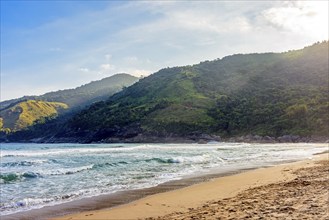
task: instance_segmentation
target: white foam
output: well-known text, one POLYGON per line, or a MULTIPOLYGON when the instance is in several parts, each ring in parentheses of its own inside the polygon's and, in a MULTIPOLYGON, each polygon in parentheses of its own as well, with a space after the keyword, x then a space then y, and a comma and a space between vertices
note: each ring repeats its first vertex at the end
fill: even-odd
POLYGON ((9 147, 0 150, 3 163, 18 163, 22 161, 36 162, 36 166, 22 166, 2 167, 3 172, 33 172, 45 178, 32 178, 27 180, 36 182, 35 184, 27 181, 19 181, 9 184, 3 184, 5 192, 24 189, 13 198, 11 194, 6 194, 0 207, 2 214, 16 212, 52 204, 61 203, 85 197, 93 196, 122 190, 144 188, 158 185, 165 182, 182 178, 186 176, 205 173, 212 169, 222 170, 226 169, 233 170, 238 168, 251 166, 255 167, 274 162, 295 159, 309 158, 313 153, 321 152, 327 149, 329 145, 305 144, 272 144, 218 143, 205 144, 207 145, 191 144, 131 144, 116 145, 110 144, 100 145, 73 145, 65 146, 56 144, 30 148, 19 148, 16 152, 9 147), (117 166, 99 166, 103 164, 121 164, 117 166), (13 204, 7 201, 19 201, 13 204), (58 195, 61 191, 65 195, 58 195), (57 163, 51 163, 54 159, 57 163), (49 198, 44 198, 45 194, 49 198))
POLYGON ((92 164, 90 165, 85 166, 70 168, 62 168, 55 170, 44 171, 40 173, 42 176, 49 175, 68 175, 81 172, 87 170, 89 170, 93 168, 94 164, 92 164))

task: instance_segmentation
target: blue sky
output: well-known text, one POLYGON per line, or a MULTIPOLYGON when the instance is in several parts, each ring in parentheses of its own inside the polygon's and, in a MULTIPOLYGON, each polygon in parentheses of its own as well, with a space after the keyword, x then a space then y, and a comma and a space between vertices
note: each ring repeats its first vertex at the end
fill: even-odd
POLYGON ((37 95, 61 89, 71 88, 118 73, 124 72, 137 76, 148 75, 166 67, 178 66, 198 63, 205 60, 211 60, 236 53, 271 52, 278 52, 301 48, 317 41, 328 40, 328 1, 205 1, 184 2, 180 1, 34 1, 1 0, 1 101, 26 95, 37 95))

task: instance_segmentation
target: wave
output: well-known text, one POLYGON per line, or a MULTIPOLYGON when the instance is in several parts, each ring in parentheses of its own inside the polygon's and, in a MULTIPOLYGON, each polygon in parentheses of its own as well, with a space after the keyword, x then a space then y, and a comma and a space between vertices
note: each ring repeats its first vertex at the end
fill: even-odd
POLYGON ((25 161, 19 161, 3 163, 0 164, 1 167, 9 167, 26 166, 32 166, 42 164, 48 162, 48 160, 37 160, 29 161, 23 160, 25 161))
POLYGON ((23 181, 27 179, 29 179, 41 177, 42 176, 38 173, 30 172, 24 172, 20 173, 4 173, 0 174, 0 183, 2 184, 11 183, 19 181, 23 181))
POLYGON ((142 163, 140 162, 152 163, 169 164, 188 163, 202 163, 206 161, 208 161, 208 155, 203 155, 201 156, 196 156, 186 157, 178 156, 180 157, 167 158, 163 158, 155 157, 147 159, 140 159, 133 161, 128 162, 126 161, 121 161, 109 163, 97 164, 92 167, 94 168, 103 167, 107 166, 111 166, 112 167, 125 165, 129 164, 142 163))
POLYGON ((109 147, 113 149, 114 148, 125 148, 125 146, 119 145, 115 146, 113 146, 109 147))
POLYGON ((150 148, 145 145, 137 146, 127 146, 121 145, 107 146, 97 147, 99 146, 92 147, 92 145, 88 145, 88 147, 84 147, 64 148, 58 148, 46 149, 48 148, 25 150, 0 150, 0 157, 29 157, 57 155, 80 154, 100 154, 116 152, 135 151, 142 149, 146 147, 147 149, 150 148))
POLYGON ((150 163, 169 164, 189 163, 203 163, 208 161, 208 155, 203 155, 201 156, 181 157, 182 156, 177 157, 167 158, 163 158, 155 157, 147 159, 139 159, 132 161, 123 161, 113 162, 111 163, 109 162, 101 164, 96 164, 92 166, 92 169, 95 169, 104 167, 108 166, 112 167, 123 166, 130 164, 143 163, 150 163))
POLYGON ((120 162, 115 162, 111 163, 107 162, 108 163, 98 164, 95 165, 91 168, 96 168, 109 166, 114 167, 124 165, 129 164, 128 162, 124 161, 118 161, 120 162))
POLYGON ((38 172, 26 171, 28 172, 19 172, 1 173, 0 176, 0 183, 3 184, 11 183, 21 181, 23 181, 34 178, 41 178, 46 176, 65 175, 69 175, 93 169, 94 168, 94 164, 90 165, 84 166, 81 167, 69 168, 63 168, 55 170, 46 171, 38 172))
POLYGON ((0 204, 0 219, 2 215, 6 215, 11 214, 18 212, 30 210, 36 208, 40 208, 47 204, 53 204, 53 205, 62 203, 62 201, 67 200, 74 196, 72 195, 67 194, 69 195, 57 196, 56 196, 52 198, 26 198, 16 201, 9 202, 0 204))
POLYGON ((199 156, 184 156, 186 157, 181 156, 169 158, 157 158, 157 157, 149 159, 143 160, 146 162, 154 162, 170 164, 183 163, 202 163, 208 161, 208 155, 206 154, 199 156))
POLYGON ((119 147, 105 148, 90 148, 84 149, 86 148, 76 149, 60 149, 44 150, 24 151, 4 151, 6 150, 1 151, 0 156, 1 157, 33 157, 40 156, 38 157, 46 156, 50 156, 67 155, 72 154, 70 155, 76 154, 74 155, 81 154, 100 154, 116 152, 121 151, 128 151, 133 150, 135 149, 131 148, 130 149, 118 146, 119 147))
POLYGON ((94 189, 89 189, 79 190, 64 194, 59 194, 51 196, 45 197, 35 198, 27 197, 29 198, 24 198, 13 200, 6 202, 0 202, 0 220, 2 215, 3 216, 29 210, 35 209, 39 209, 45 206, 45 205, 52 206, 58 204, 62 204, 69 201, 72 201, 79 198, 93 196, 98 195, 102 192, 97 188, 92 188, 94 189))
POLYGON ((72 168, 62 168, 57 170, 53 170, 48 172, 43 172, 43 175, 48 175, 52 176, 57 175, 69 175, 81 172, 88 170, 90 170, 94 168, 94 164, 89 165, 85 166, 84 166, 72 168))
POLYGON ((148 162, 152 162, 165 163, 170 163, 168 164, 173 163, 180 163, 180 161, 178 160, 176 160, 172 158, 168 159, 156 158, 150 158, 152 159, 147 159, 142 161, 148 162))
MULTIPOLYGON (((184 145, 177 145, 173 144, 169 145, 161 145, 141 144, 143 145, 131 146, 118 145, 112 146, 107 146, 99 148, 100 147, 92 147, 88 146, 88 148, 84 147, 78 148, 59 148, 47 149, 29 150, 31 151, 23 150, 14 151, 10 150, 0 150, 0 157, 29 157, 44 156, 57 155, 80 154, 103 154, 115 152, 125 152, 136 151, 138 152, 142 150, 148 150, 152 149, 156 150, 185 149, 191 148, 194 144, 184 145)), ((216 149, 214 146, 210 145, 208 146, 203 146, 203 149, 216 149)))

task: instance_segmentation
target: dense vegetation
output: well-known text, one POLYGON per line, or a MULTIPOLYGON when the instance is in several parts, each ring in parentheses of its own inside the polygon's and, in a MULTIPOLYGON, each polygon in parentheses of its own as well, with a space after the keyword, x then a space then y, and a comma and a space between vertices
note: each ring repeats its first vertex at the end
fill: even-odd
POLYGON ((186 135, 194 133, 209 133, 227 136, 250 134, 277 136, 286 134, 307 135, 328 135, 328 115, 328 42, 321 42, 300 50, 281 53, 253 54, 244 55, 239 54, 212 61, 207 61, 196 65, 163 69, 119 93, 113 96, 106 102, 100 102, 83 111, 72 119, 70 123, 71 129, 76 130, 98 131, 102 133, 107 130, 110 136, 112 130, 132 126, 139 130, 158 135, 186 135))
POLYGON ((56 133, 56 137, 88 137, 90 141, 98 141, 111 137, 116 137, 124 139, 136 136, 141 134, 160 137, 177 136, 183 137, 193 135, 212 134, 227 137, 251 134, 265 136, 278 136, 287 134, 305 136, 317 135, 322 136, 328 136, 329 123, 328 114, 329 109, 328 88, 328 41, 297 50, 281 53, 249 54, 238 54, 211 61, 207 61, 196 65, 163 69, 112 96, 106 101, 95 103, 70 119, 61 127, 61 131, 56 133))
POLYGON ((113 76, 105 78, 101 80, 92 82, 74 89, 61 90, 56 92, 52 92, 39 96, 33 96, 27 97, 27 96, 17 99, 5 101, 0 103, 1 108, 0 115, 0 130, 7 132, 18 131, 39 123, 43 124, 48 123, 60 114, 72 114, 72 112, 76 112, 91 104, 99 101, 108 99, 112 95, 127 86, 131 85, 139 79, 127 74, 118 74, 113 76), (57 111, 59 107, 66 110, 64 111, 57 111))
POLYGON ((44 123, 49 119, 57 117, 60 111, 68 108, 67 104, 56 102, 49 102, 30 100, 28 101, 23 101, 9 108, 0 111, 0 131, 4 131, 8 133, 8 132, 21 130, 26 128, 34 124, 39 123, 44 123))

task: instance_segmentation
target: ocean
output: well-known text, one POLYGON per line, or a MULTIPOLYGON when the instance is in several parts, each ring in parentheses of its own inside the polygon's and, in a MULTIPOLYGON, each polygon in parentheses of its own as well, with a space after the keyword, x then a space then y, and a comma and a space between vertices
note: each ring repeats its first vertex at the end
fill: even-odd
POLYGON ((308 144, 304 143, 284 144, 214 143, 205 144, 24 144, 1 144, 0 157, 1 157, 0 170, 0 212, 2 216, 38 208, 60 204, 89 197, 136 189, 141 189, 156 186, 165 182, 214 173, 220 173, 266 166, 309 158, 314 154, 328 150, 328 144, 308 144))

